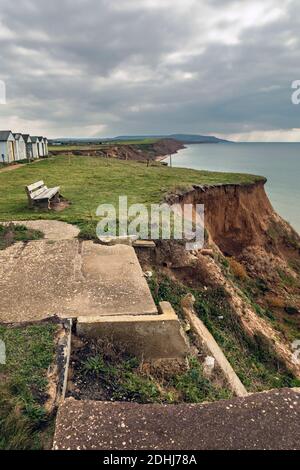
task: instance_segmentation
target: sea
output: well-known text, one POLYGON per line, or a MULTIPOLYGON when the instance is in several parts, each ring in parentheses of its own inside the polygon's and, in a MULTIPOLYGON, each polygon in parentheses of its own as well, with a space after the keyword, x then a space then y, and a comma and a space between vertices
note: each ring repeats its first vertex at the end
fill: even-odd
POLYGON ((198 144, 186 145, 186 148, 181 150, 176 154, 172 156, 172 166, 203 170, 227 172, 248 173, 267 177, 266 191, 275 210, 287 221, 288 221, 300 235, 300 143, 220 143, 218 144, 198 144))

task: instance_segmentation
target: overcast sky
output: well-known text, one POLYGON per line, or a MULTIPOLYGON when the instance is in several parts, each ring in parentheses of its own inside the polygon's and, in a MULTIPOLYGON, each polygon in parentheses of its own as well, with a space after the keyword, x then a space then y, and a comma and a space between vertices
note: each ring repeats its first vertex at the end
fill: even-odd
POLYGON ((54 137, 63 136, 109 136, 123 134, 171 133, 176 132, 212 134, 229 137, 238 140, 300 140, 300 107, 291 103, 291 82, 300 78, 300 18, 300 0, 70 0, 0 0, 0 77, 7 85, 7 105, 0 104, 0 129, 9 129, 54 137))

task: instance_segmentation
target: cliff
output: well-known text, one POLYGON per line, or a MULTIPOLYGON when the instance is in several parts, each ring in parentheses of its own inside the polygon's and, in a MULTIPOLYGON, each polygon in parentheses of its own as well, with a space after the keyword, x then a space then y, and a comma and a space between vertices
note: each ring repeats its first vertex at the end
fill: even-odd
MULTIPOLYGON (((233 348, 237 351, 245 350, 245 375, 250 364, 246 365, 249 354, 255 351, 256 357, 267 367, 272 363, 273 370, 281 371, 270 386, 275 386, 282 375, 291 373, 295 377, 300 378, 300 361, 295 360, 295 340, 299 338, 300 322, 300 236, 274 210, 265 192, 264 185, 266 180, 262 179, 256 183, 240 185, 228 184, 214 186, 196 186, 179 194, 167 196, 167 202, 205 204, 205 223, 206 237, 205 248, 189 255, 181 245, 166 246, 163 242, 154 262, 160 272, 187 288, 199 293, 199 311, 207 320, 207 324, 220 338, 225 334, 233 337, 231 346, 226 350, 229 339, 225 337, 223 347, 229 358, 232 354, 233 348), (205 299, 210 291, 209 304, 205 299)), ((258 381, 263 379, 253 365, 258 381)), ((239 363, 239 353, 235 359, 239 363)))
POLYGON ((282 256, 294 259, 295 253, 299 255, 299 247, 300 237, 274 210, 266 194, 264 187, 266 180, 262 179, 253 184, 224 184, 213 186, 195 186, 189 191, 175 197, 170 196, 169 201, 176 200, 182 203, 205 204, 205 225, 212 239, 226 256, 239 256, 245 248, 252 246, 262 247, 268 251, 276 253, 280 252, 282 256))
POLYGON ((98 156, 108 158, 114 158, 124 160, 144 161, 160 159, 167 155, 177 153, 178 150, 185 148, 183 144, 172 139, 161 139, 163 140, 156 141, 152 143, 128 144, 114 145, 114 144, 84 148, 80 148, 66 147, 62 149, 52 150, 51 149, 50 154, 55 155, 71 155, 94 156, 98 156))

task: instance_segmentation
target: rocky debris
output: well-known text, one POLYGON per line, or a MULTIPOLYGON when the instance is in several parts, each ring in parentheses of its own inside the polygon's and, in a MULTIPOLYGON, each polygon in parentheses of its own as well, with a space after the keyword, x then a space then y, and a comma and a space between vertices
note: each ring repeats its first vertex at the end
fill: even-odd
POLYGON ((212 356, 206 356, 205 360, 203 364, 203 371, 206 376, 207 377, 209 378, 212 374, 213 371, 215 367, 215 358, 212 356))
POLYGON ((214 256, 214 251, 211 249, 203 249, 199 251, 201 252, 200 253, 204 256, 209 256, 213 258, 214 256))

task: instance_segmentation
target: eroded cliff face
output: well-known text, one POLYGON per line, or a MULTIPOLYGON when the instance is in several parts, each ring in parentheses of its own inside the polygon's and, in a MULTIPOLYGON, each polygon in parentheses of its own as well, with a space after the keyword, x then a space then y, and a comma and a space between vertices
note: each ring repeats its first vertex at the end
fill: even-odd
POLYGON ((277 252, 287 255, 289 250, 294 257, 295 250, 299 254, 300 239, 298 235, 274 210, 265 192, 264 185, 267 180, 263 179, 253 184, 245 185, 228 184, 213 186, 196 186, 187 192, 177 196, 177 202, 183 203, 204 204, 205 210, 205 226, 211 238, 226 256, 238 256, 247 248, 252 246, 263 247, 268 251, 277 252))
POLYGON ((122 160, 145 161, 149 160, 150 161, 159 160, 170 154, 175 154, 179 150, 185 148, 183 144, 173 139, 163 139, 147 144, 131 144, 113 145, 113 144, 97 148, 92 146, 89 148, 81 148, 71 149, 65 148, 61 150, 50 150, 51 155, 69 155, 92 156, 96 156, 108 158, 114 158, 122 160))
MULTIPOLYGON (((264 190, 265 179, 250 185, 237 185, 229 184, 213 186, 196 186, 179 194, 168 196, 168 202, 205 204, 206 249, 210 254, 200 251, 192 253, 185 252, 184 247, 174 243, 162 244, 158 247, 159 252, 155 261, 159 271, 187 287, 203 292, 208 288, 212 293, 221 288, 226 292, 227 300, 238 323, 246 335, 256 341, 264 341, 268 346, 266 356, 275 355, 295 377, 300 378, 300 362, 295 361, 295 351, 292 344, 300 335, 300 237, 274 210, 264 190)), ((237 339, 237 348, 241 347, 237 339)))

